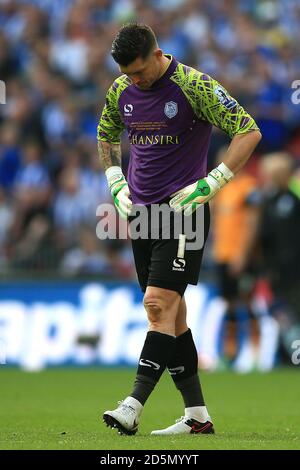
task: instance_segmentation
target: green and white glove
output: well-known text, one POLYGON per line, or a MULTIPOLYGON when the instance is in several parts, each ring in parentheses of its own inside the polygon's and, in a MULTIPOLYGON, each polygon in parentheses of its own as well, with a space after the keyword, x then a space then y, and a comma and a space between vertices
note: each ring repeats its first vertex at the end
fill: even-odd
POLYGON ((112 166, 105 171, 105 173, 114 203, 120 215, 123 219, 127 219, 130 214, 132 206, 132 202, 130 198, 130 194, 128 185, 124 175, 123 174, 121 167, 116 166, 112 166))
POLYGON ((228 182, 234 177, 233 172, 222 162, 218 167, 211 171, 207 176, 171 195, 173 196, 169 203, 170 207, 174 209, 174 211, 179 212, 184 211, 184 215, 190 215, 201 205, 207 202, 228 182))

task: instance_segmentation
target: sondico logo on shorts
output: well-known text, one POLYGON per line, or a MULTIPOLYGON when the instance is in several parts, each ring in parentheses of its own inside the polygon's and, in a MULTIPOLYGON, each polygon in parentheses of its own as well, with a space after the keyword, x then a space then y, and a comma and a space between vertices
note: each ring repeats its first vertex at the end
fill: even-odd
POLYGON ((133 109, 133 105, 131 104, 125 104, 124 107, 124 116, 131 117, 132 115, 133 109))
POLYGON ((173 261, 173 268, 171 268, 175 271, 184 271, 186 263, 185 259, 181 258, 175 258, 173 261))

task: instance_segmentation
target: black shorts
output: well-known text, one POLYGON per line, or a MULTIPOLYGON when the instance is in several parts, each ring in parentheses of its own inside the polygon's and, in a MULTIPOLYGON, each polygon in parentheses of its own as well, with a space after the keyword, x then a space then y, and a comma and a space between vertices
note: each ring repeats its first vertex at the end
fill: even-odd
MULTIPOLYGON (((184 216, 183 213, 177 214, 181 222, 180 230, 176 237, 174 228, 175 224, 173 216, 168 221, 170 229, 170 238, 163 237, 163 232, 166 228, 166 222, 160 219, 158 226, 158 235, 154 236, 150 229, 153 218, 153 212, 151 215, 151 206, 147 206, 147 211, 142 219, 142 223, 147 224, 148 230, 144 230, 144 234, 148 232, 148 238, 143 238, 131 239, 136 269, 139 283, 143 293, 148 285, 178 291, 182 297, 188 284, 197 284, 203 255, 204 247, 208 234, 210 222, 209 204, 205 204, 202 208, 198 208, 191 216, 184 216), (198 240, 191 238, 191 227, 193 233, 198 235, 198 240)), ((136 225, 138 215, 129 217, 130 229, 131 233, 132 223, 136 225)), ((165 201, 158 206, 160 207, 167 202, 165 201)))

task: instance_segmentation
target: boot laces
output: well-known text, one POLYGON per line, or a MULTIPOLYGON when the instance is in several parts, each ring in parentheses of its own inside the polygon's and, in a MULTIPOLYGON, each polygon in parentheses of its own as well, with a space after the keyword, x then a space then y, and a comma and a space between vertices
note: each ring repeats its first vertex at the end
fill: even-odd
POLYGON ((178 423, 183 421, 187 418, 184 416, 182 416, 174 421, 176 422, 174 423, 178 423))
POLYGON ((134 418, 136 414, 136 410, 132 407, 129 405, 124 403, 122 399, 121 401, 118 401, 118 407, 120 410, 122 412, 126 414, 132 415, 134 418))

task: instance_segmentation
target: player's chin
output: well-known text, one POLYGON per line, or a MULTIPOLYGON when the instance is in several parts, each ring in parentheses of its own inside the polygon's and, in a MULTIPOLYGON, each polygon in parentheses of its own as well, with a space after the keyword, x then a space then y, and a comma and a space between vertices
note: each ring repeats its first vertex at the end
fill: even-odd
POLYGON ((139 84, 138 87, 143 90, 146 90, 150 88, 151 86, 151 84, 147 83, 143 84, 139 84))

